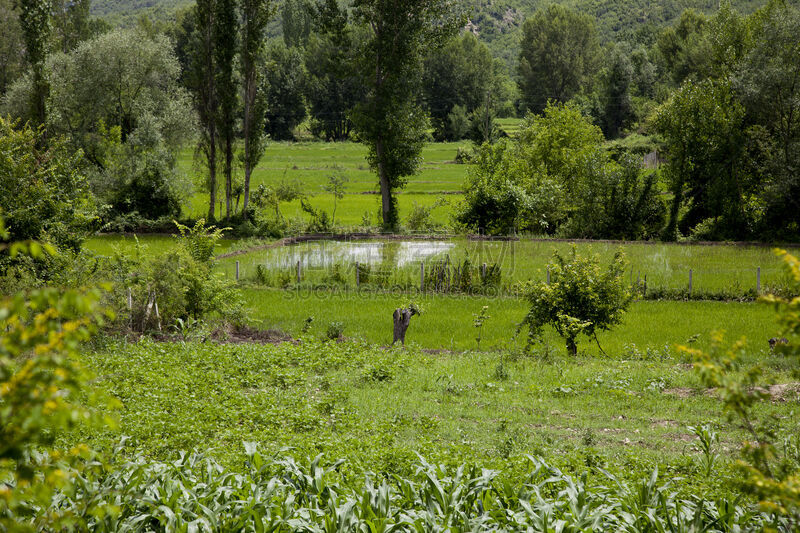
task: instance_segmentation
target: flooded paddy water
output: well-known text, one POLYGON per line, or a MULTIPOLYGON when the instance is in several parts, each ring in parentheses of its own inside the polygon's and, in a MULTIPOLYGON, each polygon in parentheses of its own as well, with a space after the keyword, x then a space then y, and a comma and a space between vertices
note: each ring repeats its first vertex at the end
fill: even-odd
MULTIPOLYGON (((509 287, 517 282, 546 280, 547 265, 555 250, 566 255, 573 245, 568 242, 540 240, 510 240, 498 241, 476 240, 460 238, 433 240, 400 239, 336 240, 310 241, 260 250, 221 260, 220 267, 226 274, 235 275, 235 261, 240 262, 240 277, 251 280, 258 269, 269 276, 284 276, 284 285, 295 284, 297 265, 299 261, 302 281, 311 283, 336 281, 342 285, 356 285, 355 266, 392 278, 400 285, 419 284, 421 262, 428 270, 437 262, 447 261, 451 265, 461 265, 467 258, 474 267, 498 265, 502 286, 509 287)), ((693 291, 729 291, 742 294, 756 289, 759 279, 762 291, 787 286, 788 279, 779 259, 770 247, 756 246, 641 243, 580 242, 575 244, 580 254, 599 254, 602 262, 607 263, 617 251, 622 250, 629 264, 626 274, 631 283, 647 281, 649 289, 683 290, 688 287, 691 273, 693 291)))

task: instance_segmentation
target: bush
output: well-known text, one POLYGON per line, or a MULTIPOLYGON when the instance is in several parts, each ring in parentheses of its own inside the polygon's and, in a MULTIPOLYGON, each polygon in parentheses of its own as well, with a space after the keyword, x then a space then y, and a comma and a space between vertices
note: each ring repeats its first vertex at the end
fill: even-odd
MULTIPOLYGON (((46 288, 19 292, 11 296, 0 298, 0 389, 0 502, 0 531, 69 530, 68 513, 53 507, 46 514, 39 511, 51 505, 55 491, 68 486, 73 476, 73 467, 80 467, 81 457, 87 455, 88 449, 83 445, 67 450, 56 450, 53 445, 56 432, 90 417, 89 412, 74 403, 84 376, 77 363, 77 349, 89 336, 103 316, 98 306, 99 290, 81 291, 46 288)), ((48 248, 34 242, 10 245, 0 243, 0 250, 39 258, 48 248)), ((0 239, 8 241, 9 235, 0 218, 0 239)))
POLYGON ((445 198, 439 198, 432 204, 427 206, 421 205, 414 200, 412 210, 409 214, 406 223, 407 228, 411 231, 418 232, 429 232, 436 229, 436 225, 431 218, 433 210, 447 204, 445 198))
MULTIPOLYGON (((63 140, 56 138, 45 139, 42 131, 33 129, 28 125, 20 127, 0 117, 0 204, 0 209, 6 221, 9 236, 0 242, 33 240, 50 243, 61 249, 78 251, 95 217, 95 206, 82 170, 83 164, 81 153, 70 149, 63 140)), ((0 273, 4 270, 0 257, 0 273)))
POLYGON ((526 290, 531 309, 521 324, 529 328, 530 339, 540 336, 544 325, 551 325, 566 342, 567 352, 571 355, 577 355, 577 338, 581 333, 597 341, 596 332, 609 330, 619 323, 632 298, 631 294, 623 282, 625 263, 623 253, 619 250, 604 273, 600 266, 599 256, 581 257, 573 246, 571 253, 565 258, 555 251, 552 262, 548 266, 551 276, 551 283, 542 282, 530 285, 526 290))
POLYGON ((177 320, 199 320, 215 314, 224 321, 238 322, 242 317, 242 301, 234 281, 226 280, 223 274, 212 272, 214 247, 222 236, 222 230, 214 227, 207 227, 201 219, 191 228, 178 224, 181 246, 150 259, 140 246, 132 256, 116 255, 114 272, 115 280, 115 301, 118 306, 123 302, 129 303, 120 312, 131 328, 138 331, 163 330, 164 325, 174 324, 177 320))
POLYGON ((342 336, 345 326, 342 322, 331 322, 328 326, 326 330, 326 338, 329 340, 339 340, 342 336))

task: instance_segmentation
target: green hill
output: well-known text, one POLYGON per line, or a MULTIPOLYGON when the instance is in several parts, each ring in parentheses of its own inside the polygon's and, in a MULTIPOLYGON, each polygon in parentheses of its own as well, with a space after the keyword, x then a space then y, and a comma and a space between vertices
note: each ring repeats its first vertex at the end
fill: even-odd
MULTIPOLYGON (((662 26, 675 20, 685 8, 692 8, 709 13, 717 8, 719 0, 562 0, 559 2, 595 17, 600 33, 604 39, 613 39, 636 32, 640 28, 650 25, 662 26)), ((549 4, 551 0, 462 0, 469 15, 468 28, 482 38, 497 56, 512 64, 517 56, 519 29, 523 21, 539 7, 549 4)), ((166 17, 178 7, 190 4, 194 0, 93 0, 92 11, 96 16, 104 17, 117 24, 130 24, 142 11, 153 17, 166 17)), ((749 12, 764 4, 766 0, 733 0, 734 7, 744 12, 749 12)))

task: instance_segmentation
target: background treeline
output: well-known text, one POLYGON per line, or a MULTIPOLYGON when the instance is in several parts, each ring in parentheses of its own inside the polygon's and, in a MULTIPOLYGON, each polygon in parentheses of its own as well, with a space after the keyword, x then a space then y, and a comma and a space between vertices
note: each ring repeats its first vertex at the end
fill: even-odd
MULTIPOLYGON (((654 15, 635 24, 622 21, 639 9, 623 1, 595 16, 600 5, 566 7, 554 3, 537 9, 519 25, 513 59, 497 52, 487 16, 505 8, 509 25, 525 10, 509 1, 450 13, 443 27, 462 28, 427 36, 409 29, 407 53, 381 65, 369 2, 342 3, 335 0, 286 0, 280 4, 243 0, 205 0, 181 7, 165 18, 140 17, 129 29, 113 29, 107 21, 92 16, 89 0, 43 2, 0 0, 0 20, 4 33, 0 82, 3 114, 46 127, 46 138, 58 137, 81 154, 82 171, 97 202, 99 220, 116 228, 135 227, 138 221, 178 218, 194 184, 176 166, 179 150, 193 140, 206 177, 200 185, 209 194, 208 219, 224 218, 252 233, 276 235, 283 231, 277 204, 303 196, 293 184, 250 189, 250 179, 268 140, 356 140, 366 144, 384 196, 383 226, 396 228, 397 216, 393 194, 419 167, 421 142, 474 140, 474 150, 461 152, 459 160, 472 163, 464 187, 465 198, 453 215, 454 228, 491 233, 525 232, 574 237, 797 240, 800 229, 798 168, 800 129, 800 48, 800 16, 792 3, 774 0, 746 16, 725 1, 710 16, 694 10, 654 15), (502 117, 527 117, 518 136, 510 138, 496 123, 502 117), (395 74, 389 89, 374 84, 375 66, 395 74), (654 168, 643 168, 642 159, 647 154, 654 168), (678 17, 665 28, 656 23, 678 17)), ((306 206, 317 227, 330 227, 330 217, 306 206)), ((108 1, 93 8, 118 11, 108 1)), ((413 12, 417 5, 396 4, 413 12)))

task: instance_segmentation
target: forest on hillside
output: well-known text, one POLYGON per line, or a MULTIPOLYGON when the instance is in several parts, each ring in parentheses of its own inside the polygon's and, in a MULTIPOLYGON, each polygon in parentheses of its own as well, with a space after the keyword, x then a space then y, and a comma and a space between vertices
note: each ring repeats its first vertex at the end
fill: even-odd
MULTIPOLYGON (((594 17, 603 40, 611 40, 647 32, 654 27, 663 27, 678 18, 684 9, 693 9, 709 14, 719 7, 719 2, 712 0, 665 1, 647 0, 561 0, 557 2, 547 2, 540 0, 460 0, 460 8, 466 12, 469 21, 466 27, 488 45, 494 56, 500 58, 510 66, 514 64, 519 50, 519 31, 525 19, 538 9, 551 3, 558 3, 594 17)), ((176 11, 192 4, 194 0, 94 0, 91 11, 93 15, 105 18, 114 24, 131 26, 142 13, 153 19, 173 20, 176 11)), ((735 0, 731 3, 738 11, 750 13, 763 3, 759 0, 735 0)), ((275 35, 279 36, 281 28, 277 25, 272 28, 275 35)))

